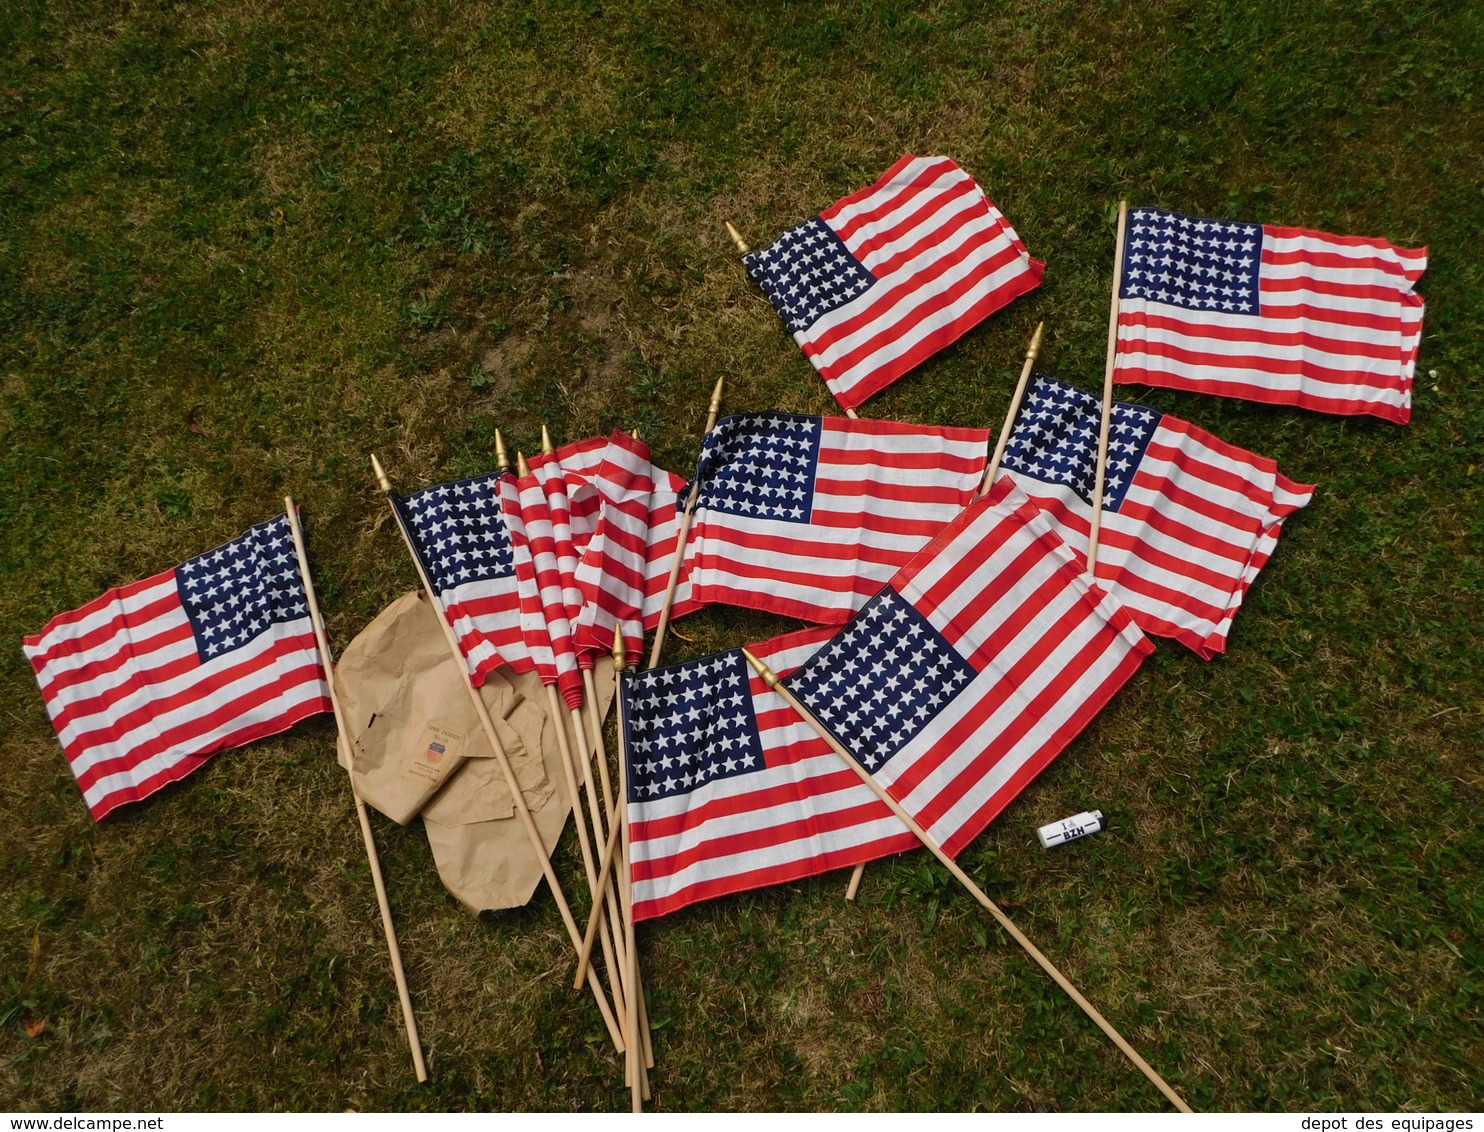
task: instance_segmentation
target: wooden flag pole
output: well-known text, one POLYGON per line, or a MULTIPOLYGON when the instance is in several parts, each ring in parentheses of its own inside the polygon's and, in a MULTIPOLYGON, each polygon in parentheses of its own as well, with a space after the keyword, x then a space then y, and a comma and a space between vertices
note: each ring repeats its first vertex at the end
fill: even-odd
MULTIPOLYGON (((622 623, 615 627, 614 663, 615 701, 618 705, 618 753, 621 795, 608 810, 609 836, 602 857, 599 876, 600 889, 606 887, 616 861, 621 862, 622 874, 618 883, 624 902, 623 907, 627 931, 632 922, 631 876, 627 867, 628 854, 627 835, 627 760, 621 708, 622 676, 626 666, 626 651, 621 639, 622 623)), ((636 966, 634 970, 634 993, 640 1013, 639 1033, 643 1043, 645 1067, 654 1067, 654 1058, 642 978, 636 966)), ((579 956, 578 980, 590 958, 596 931, 596 913, 590 919, 579 956)), ((648 1096, 647 1079, 644 1087, 648 1096)))
POLYGON ((763 661, 744 648, 744 656, 768 686, 782 696, 809 725, 818 733, 858 776, 904 823, 980 904, 990 912, 1001 926, 1073 1000, 1125 1055, 1180 1111, 1188 1113, 1192 1111, 1185 1102, 1029 939, 1014 924, 905 809, 901 806, 792 693, 763 661))
POLYGON ((1035 363, 1042 343, 1044 324, 1043 320, 1037 326, 1026 355, 1018 382, 1014 392, 986 474, 975 498, 981 497, 989 491, 998 472, 1035 363))
POLYGON ((351 770, 354 754, 351 735, 335 690, 333 672, 333 660, 309 570, 305 540, 293 499, 286 496, 284 501, 305 591, 313 631, 324 664, 328 689, 337 728, 338 744, 345 756, 347 773, 375 891, 416 1075, 419 1082, 427 1082, 428 1075, 382 872, 367 809, 356 788, 351 770))
MULTIPOLYGON (((572 913, 539 832, 536 827, 502 742, 482 697, 467 677, 464 682, 476 713, 509 788, 516 813, 526 833, 532 852, 539 863, 574 948, 580 950, 581 942, 572 913)), ((393 496, 392 485, 374 453, 371 460, 378 484, 385 495, 397 526, 403 538, 455 662, 467 674, 466 662, 451 625, 393 496)), ((618 1052, 625 1051, 626 1043, 596 975, 589 968, 587 982, 618 1052)))
MULTIPOLYGON (((555 682, 544 684, 547 699, 547 710, 553 724, 557 739, 560 759, 571 805, 585 875, 593 908, 598 908, 602 903, 598 898, 597 876, 577 772, 577 763, 567 733, 568 714, 564 712, 555 682)), ((616 1014, 622 1017, 624 1010, 612 935, 607 920, 600 923, 599 940, 609 978, 609 986, 616 1014)), ((517 453, 518 474, 523 478, 531 476, 531 469, 523 453, 517 453)), ((550 444, 550 435, 542 425, 543 447, 550 444)), ((542 615, 549 640, 550 630, 543 604, 542 615)))
MULTIPOLYGON (((649 656, 647 667, 653 667, 658 664, 683 563, 684 555, 700 491, 699 483, 691 483, 689 497, 678 532, 677 542, 654 640, 649 656)), ((708 416, 704 435, 709 434, 715 426, 719 412, 725 381, 724 375, 717 380, 708 409, 708 416)))
MULTIPOLYGON (((626 667, 626 654, 621 625, 616 628, 613 653, 617 686, 618 717, 617 748, 623 804, 618 817, 624 860, 629 858, 628 775, 623 703, 623 674, 626 667)), ((628 1001, 628 1033, 638 1036, 641 1026, 640 1010, 643 999, 633 909, 631 876, 626 868, 618 881, 623 900, 626 941, 631 976, 630 985, 636 989, 628 1001)), ((631 1042, 628 1056, 632 1067, 632 1112, 642 1112, 642 1101, 648 1090, 643 1038, 631 1042)), ((647 1017, 643 1024, 644 1031, 648 1030, 647 1017)))
MULTIPOLYGON (((589 729, 588 741, 598 766, 602 792, 601 805, 596 795, 596 789, 590 773, 587 784, 595 840, 593 845, 606 845, 607 836, 606 830, 611 827, 614 808, 612 785, 608 764, 608 756, 602 732, 603 721, 598 709, 598 699, 593 669, 584 669, 583 674, 589 729), (600 818, 600 812, 609 816, 606 823, 600 818)), ((617 907, 619 919, 615 922, 621 924, 622 912, 617 900, 617 892, 610 879, 600 879, 599 890, 611 913, 617 907)), ((621 939, 621 929, 611 926, 615 932, 615 945, 620 968, 626 970, 626 960, 621 939)))
MULTIPOLYGON (((574 748, 574 766, 578 773, 578 786, 585 789, 589 811, 585 820, 577 795, 574 795, 574 819, 580 826, 584 820, 590 821, 591 844, 583 850, 590 885, 596 884, 596 871, 591 862, 591 845, 601 845, 604 840, 603 824, 600 819, 600 807, 591 773, 590 755, 592 751, 580 709, 571 708, 570 717, 577 744, 574 748)), ((607 903, 609 920, 605 934, 611 938, 605 949, 605 963, 610 975, 610 986, 616 1010, 620 1009, 621 990, 614 982, 615 978, 621 979, 627 968, 623 947, 622 915, 615 903, 608 903, 606 887, 593 890, 593 902, 601 904, 607 903)), ((540 431, 543 456, 555 457, 555 448, 548 428, 544 423, 540 431)), ((590 711, 595 710, 593 683, 590 670, 584 669, 584 690, 590 711)), ((606 760, 602 771, 607 778, 606 760)), ((583 841, 589 841, 584 832, 583 841)))
MULTIPOLYGON (((609 834, 599 866, 598 881, 600 888, 606 887, 611 877, 615 862, 618 858, 621 838, 621 818, 624 798, 616 799, 609 813, 609 834)), ((587 928, 578 951, 578 962, 575 986, 580 987, 586 976, 601 917, 598 909, 594 908, 591 913, 587 928)))
POLYGON ((1123 271, 1128 205, 1126 198, 1120 202, 1115 251, 1101 418, 1087 563, 1088 577, 1094 576, 1098 552, 1105 486, 1106 462, 1111 420, 1121 283, 1123 271))
MULTIPOLYGON (((634 930, 632 902, 632 874, 628 865, 631 850, 628 824, 627 753, 621 695, 623 690, 622 675, 628 668, 626 648, 623 641, 620 622, 614 648, 614 694, 618 707, 616 723, 617 751, 625 777, 623 781, 622 810, 620 817, 622 838, 621 843, 623 870, 620 883, 623 895, 625 920, 628 930, 634 930)), ((634 950, 634 978, 639 1016, 639 1034, 642 1041, 645 1069, 653 1068, 655 1064, 652 1039, 642 974, 634 950)), ((644 1076, 644 1098, 651 1098, 647 1071, 644 1076)))

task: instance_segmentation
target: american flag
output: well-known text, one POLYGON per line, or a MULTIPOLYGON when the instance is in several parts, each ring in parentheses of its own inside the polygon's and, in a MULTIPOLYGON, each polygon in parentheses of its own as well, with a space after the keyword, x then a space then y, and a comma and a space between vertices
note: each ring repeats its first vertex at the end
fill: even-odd
POLYGON ((701 492, 692 537, 695 542, 694 592, 699 601, 742 605, 822 623, 842 623, 972 500, 986 468, 989 433, 977 429, 924 427, 893 422, 775 413, 727 417, 705 439, 697 477, 701 492))
POLYGON ((524 636, 513 540, 501 500, 502 482, 511 476, 487 475, 426 488, 405 496, 392 496, 457 637, 473 683, 482 684, 487 674, 504 664, 519 672, 531 671, 536 663, 524 636))
MULTIPOLYGON (((755 675, 738 648, 696 661, 647 670, 625 679, 624 706, 635 919, 653 918, 705 899, 802 878, 914 848, 917 840, 780 696, 755 675)), ((808 629, 749 647, 779 673, 788 673, 812 653, 833 630, 808 629)))
MULTIPOLYGON (((1147 633, 1174 638, 1208 659, 1224 651, 1231 623, 1248 589, 1275 549, 1284 518, 1308 503, 1314 487, 1284 477, 1273 460, 1246 451, 1184 421, 1135 404, 1114 403, 1096 576, 1126 607, 1147 633)), ((1043 374, 1034 376, 1001 466, 1044 512, 1084 565, 1088 548, 1101 409, 1100 398, 1043 374)))
POLYGON ((1138 668, 1152 647, 1117 601, 1089 580, 1047 520, 1023 493, 1003 478, 908 565, 785 683, 841 743, 950 855, 956 855, 1082 730, 1138 668))
POLYGON ((532 470, 538 471, 548 464, 560 465, 563 480, 573 544, 579 556, 596 527, 601 500, 593 481, 607 453, 609 437, 595 436, 571 442, 555 449, 554 453, 538 455, 528 462, 532 470))
POLYGON ((1298 228, 1218 221, 1155 209, 1134 209, 1128 216, 1114 380, 1202 392, 1346 415, 1371 414, 1403 425, 1410 419, 1412 387, 1421 337, 1424 303, 1414 288, 1427 267, 1427 249, 1402 249, 1382 239, 1338 236, 1298 228))
POLYGON ((1014 229, 969 175, 949 158, 906 155, 871 186, 842 199, 743 261, 843 408, 855 408, 933 354, 954 342, 986 317, 1041 283, 1045 263, 1032 259, 1014 229))
MULTIPOLYGON (((614 626, 623 623, 629 656, 643 653, 642 629, 656 626, 678 535, 680 497, 686 486, 680 478, 653 465, 647 445, 617 431, 609 439, 605 456, 590 482, 601 503, 596 527, 576 573, 585 603, 575 629, 578 650, 610 651, 614 626)), ((671 618, 682 616, 701 607, 691 594, 688 554, 677 589, 671 618)))
POLYGON ((576 483, 582 495, 596 495, 591 491, 582 491, 583 487, 591 487, 589 474, 577 479, 569 478, 557 454, 553 453, 532 462, 530 471, 542 488, 552 541, 552 553, 561 595, 559 610, 565 621, 571 648, 580 668, 592 667, 593 654, 577 650, 575 633, 585 600, 577 579, 580 554, 590 540, 594 524, 580 523, 585 529, 580 532, 574 528, 574 517, 568 490, 576 483))
POLYGON ((200 766, 214 753, 283 731, 304 717, 332 708, 286 516, 253 527, 237 539, 151 578, 111 590, 78 609, 55 617, 40 633, 26 637, 23 648, 34 669, 48 711, 89 810, 98 821, 120 805, 142 799, 200 766))
POLYGON ((577 709, 583 703, 583 684, 564 601, 561 570, 557 558, 555 532, 543 485, 534 470, 529 475, 518 477, 504 476, 500 486, 507 527, 511 531, 525 645, 543 684, 556 684, 570 708, 577 709))

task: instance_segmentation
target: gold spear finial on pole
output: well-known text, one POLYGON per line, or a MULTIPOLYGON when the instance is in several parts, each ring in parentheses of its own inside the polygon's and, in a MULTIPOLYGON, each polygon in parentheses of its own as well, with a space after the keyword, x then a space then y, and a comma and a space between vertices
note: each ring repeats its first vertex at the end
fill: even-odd
POLYGON ((497 464, 502 471, 508 471, 511 466, 508 454, 501 431, 497 428, 495 432, 495 443, 497 464))
POLYGON ((981 497, 989 491, 1001 465, 1005 451, 1042 343, 1044 328, 1044 320, 1037 325, 1024 361, 1022 370, 994 451, 978 493, 981 497))
POLYGON ((637 441, 640 439, 640 434, 639 429, 636 427, 630 431, 631 438, 637 441))
POLYGON ((547 427, 544 423, 541 428, 541 450, 543 454, 548 455, 554 454, 555 448, 552 439, 547 427))
POLYGON ((744 646, 741 650, 745 658, 770 689, 776 689, 779 683, 779 679, 769 666, 752 653, 744 646))
POLYGON ((616 622, 614 630, 614 643, 612 649, 612 656, 616 672, 622 672, 627 668, 626 657, 626 647, 624 642, 621 622, 616 622))
POLYGON ((379 486, 383 492, 390 492, 392 488, 391 484, 376 454, 372 453, 370 456, 371 463, 379 486))
POLYGON ((708 408, 706 430, 708 434, 714 427, 720 410, 725 384, 725 374, 717 379, 708 408))
POLYGON ((750 252, 750 248, 730 220, 724 221, 727 232, 737 248, 740 254, 746 255, 750 252))
POLYGON ((517 467, 518 473, 522 478, 531 475, 531 469, 523 453, 517 452, 517 467))

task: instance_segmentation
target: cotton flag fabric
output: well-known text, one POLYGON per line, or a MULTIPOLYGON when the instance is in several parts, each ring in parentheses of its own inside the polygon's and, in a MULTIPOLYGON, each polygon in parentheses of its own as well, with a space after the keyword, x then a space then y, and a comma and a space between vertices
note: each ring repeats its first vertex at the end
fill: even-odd
POLYGON ((601 498, 594 481, 608 450, 609 437, 595 436, 574 441, 556 448, 553 453, 542 453, 530 459, 529 465, 533 471, 545 470, 548 464, 561 468, 562 489, 566 495, 568 518, 573 544, 579 555, 595 529, 601 504, 601 498))
POLYGON ((541 487, 544 498, 544 508, 551 539, 549 568, 555 569, 555 581, 560 594, 556 611, 561 615, 569 640, 569 646, 579 669, 592 667, 595 657, 576 648, 576 627, 586 601, 577 580, 580 552, 591 538, 591 529, 579 533, 574 527, 574 517, 569 490, 574 481, 567 476, 557 455, 553 452, 531 466, 531 472, 541 487))
POLYGON ((743 256, 748 271, 761 286, 842 407, 851 410, 938 351, 951 344, 992 313, 1041 283, 1045 263, 1032 258, 1014 229, 968 173, 949 158, 906 155, 872 185, 834 203, 817 216, 788 231, 766 249, 743 256))
POLYGON ((507 527, 511 532, 524 638, 527 650, 543 685, 556 685, 571 709, 579 708, 583 700, 583 685, 564 602, 560 568, 557 558, 554 528, 543 487, 534 472, 520 477, 506 475, 501 478, 500 489, 507 527))
MULTIPOLYGON (((738 648, 699 660, 644 671, 625 679, 623 720, 628 765, 631 866, 636 921, 657 917, 701 900, 793 880, 915 848, 916 838, 777 692, 766 687, 738 648)), ((808 629, 749 647, 778 672, 788 673, 820 646, 833 630, 808 629)))
POLYGON ((1335 235, 1299 228, 1220 221, 1145 207, 1131 211, 1125 241, 1114 380, 1174 388, 1347 415, 1370 414, 1402 425, 1408 422, 1425 302, 1415 289, 1427 265, 1427 250, 1402 248, 1383 239, 1335 235))
POLYGON ((41 632, 25 638, 24 645, 61 744, 92 816, 99 821, 124 803, 137 801, 186 776, 216 753, 283 731, 302 719, 331 707, 288 520, 283 516, 255 526, 233 541, 148 579, 113 589, 78 609, 55 617, 41 632))
POLYGON ((692 536, 695 543, 694 593, 701 602, 721 602, 774 612, 817 623, 842 623, 967 506, 980 486, 986 468, 989 433, 978 429, 929 427, 892 422, 774 413, 733 416, 720 422, 704 442, 697 478, 700 493, 692 536))
POLYGON ((948 854, 955 856, 1058 755, 1136 671, 1153 647, 1119 603, 1087 576, 1040 510, 1014 484, 1003 478, 885 586, 848 624, 784 683, 948 854))
MULTIPOLYGON (((574 630, 578 652, 608 652, 612 649, 614 626, 623 624, 628 655, 643 654, 642 631, 656 626, 678 538, 683 480, 653 464, 648 446, 620 431, 610 436, 604 456, 589 483, 599 503, 595 527, 576 572, 584 603, 574 630)), ((690 577, 695 543, 689 542, 671 613, 673 620, 701 608, 693 596, 690 577)))
MULTIPOLYGON (((1185 421, 1135 404, 1113 403, 1096 579, 1121 601, 1144 632, 1177 640, 1208 660, 1224 650, 1234 617, 1250 587, 1275 550, 1284 520, 1309 502, 1315 487, 1288 479, 1273 460, 1237 447, 1185 421)), ((1006 449, 1002 469, 1042 509, 1081 563, 1086 564, 1102 403, 1099 397, 1039 373, 1030 385, 1006 449)))
POLYGON ((514 478, 508 475, 486 475, 430 487, 405 495, 391 495, 458 641, 472 682, 479 687, 490 672, 505 664, 517 673, 534 670, 536 658, 526 643, 513 539, 502 498, 502 482, 514 478))

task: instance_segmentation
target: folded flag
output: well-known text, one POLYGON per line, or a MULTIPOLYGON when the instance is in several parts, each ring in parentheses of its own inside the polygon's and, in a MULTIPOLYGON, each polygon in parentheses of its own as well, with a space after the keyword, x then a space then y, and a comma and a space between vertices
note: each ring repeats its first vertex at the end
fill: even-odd
MULTIPOLYGON (((644 671, 625 679, 623 693, 635 919, 653 918, 704 899, 793 880, 914 848, 917 840, 781 697, 754 674, 738 648, 699 660, 644 671)), ((778 672, 791 672, 833 631, 808 628, 750 648, 778 672)))
POLYGON ((1152 647, 1117 601, 1087 577, 1044 516, 1014 484, 1002 479, 904 568, 785 683, 845 747, 950 855, 956 855, 1083 729, 1139 667, 1152 647))
POLYGON ((536 664, 525 640, 513 543, 501 497, 501 480, 514 480, 511 476, 487 475, 430 487, 405 496, 391 495, 463 651, 472 683, 480 686, 488 673, 505 664, 518 672, 531 671, 536 664))
POLYGON ((521 600, 521 622, 526 649, 543 684, 556 684, 570 708, 579 708, 583 701, 583 683, 566 610, 552 514, 539 475, 533 470, 525 476, 502 476, 500 488, 506 523, 511 534, 517 585, 521 600))
POLYGON ((237 539, 153 577, 110 590, 77 610, 57 616, 39 633, 25 638, 24 650, 34 669, 47 709, 90 812, 99 821, 120 805, 142 799, 202 765, 212 754, 283 731, 305 717, 332 708, 286 516, 254 526, 237 539))
POLYGON ((580 668, 590 668, 596 658, 589 652, 581 652, 576 647, 575 630, 586 599, 576 579, 580 555, 590 540, 595 523, 580 535, 574 528, 574 516, 568 491, 575 481, 580 495, 597 494, 587 490, 591 485, 583 482, 591 476, 576 480, 566 475, 557 453, 540 456, 530 464, 531 472, 542 488, 551 537, 551 546, 560 592, 560 611, 564 617, 571 642, 571 647, 580 668), (579 537, 583 546, 577 546, 579 537))
POLYGON ((553 453, 536 456, 529 461, 533 472, 548 462, 560 465, 563 480, 573 544, 579 555, 596 527, 601 500, 593 481, 607 453, 609 437, 596 436, 571 442, 555 449, 553 453))
POLYGON ((695 543, 694 594, 702 603, 725 602, 824 623, 842 623, 972 500, 985 472, 989 434, 979 429, 926 427, 893 422, 775 413, 727 417, 706 437, 697 474, 700 494, 691 538, 695 543))
MULTIPOLYGON (((1176 639, 1208 659, 1224 651, 1231 623, 1248 589, 1275 549, 1283 520, 1310 501, 1314 485, 1299 484, 1280 473, 1274 460, 1246 451, 1184 421, 1134 404, 1113 404, 1096 578, 1121 601, 1144 632, 1176 639)), ((1004 455, 1003 468, 1046 514, 1084 566, 1089 540, 1101 407, 1098 397, 1046 375, 1034 376, 1004 455)))
POLYGON ((1414 288, 1427 267, 1427 249, 1403 249, 1382 239, 1338 236, 1298 228, 1217 221, 1156 209, 1131 210, 1125 241, 1114 380, 1181 389, 1346 415, 1371 414, 1403 425, 1410 419, 1412 390, 1425 304, 1414 288))
POLYGON ((930 356, 949 345, 989 315, 1041 283, 1045 263, 1031 258, 1014 229, 970 176, 949 158, 907 156, 899 160, 878 182, 843 199, 783 235, 765 250, 743 256, 748 271, 763 289, 842 407, 853 409, 930 356))
MULTIPOLYGON (((614 625, 624 624, 628 655, 643 654, 642 629, 652 629, 657 623, 678 536, 680 495, 685 482, 651 463, 649 447, 626 434, 616 431, 609 439, 607 452, 589 484, 601 502, 597 523, 576 574, 584 601, 574 631, 579 652, 611 651, 614 625)), ((701 608, 691 593, 689 554, 683 567, 672 610, 672 619, 701 608)))

